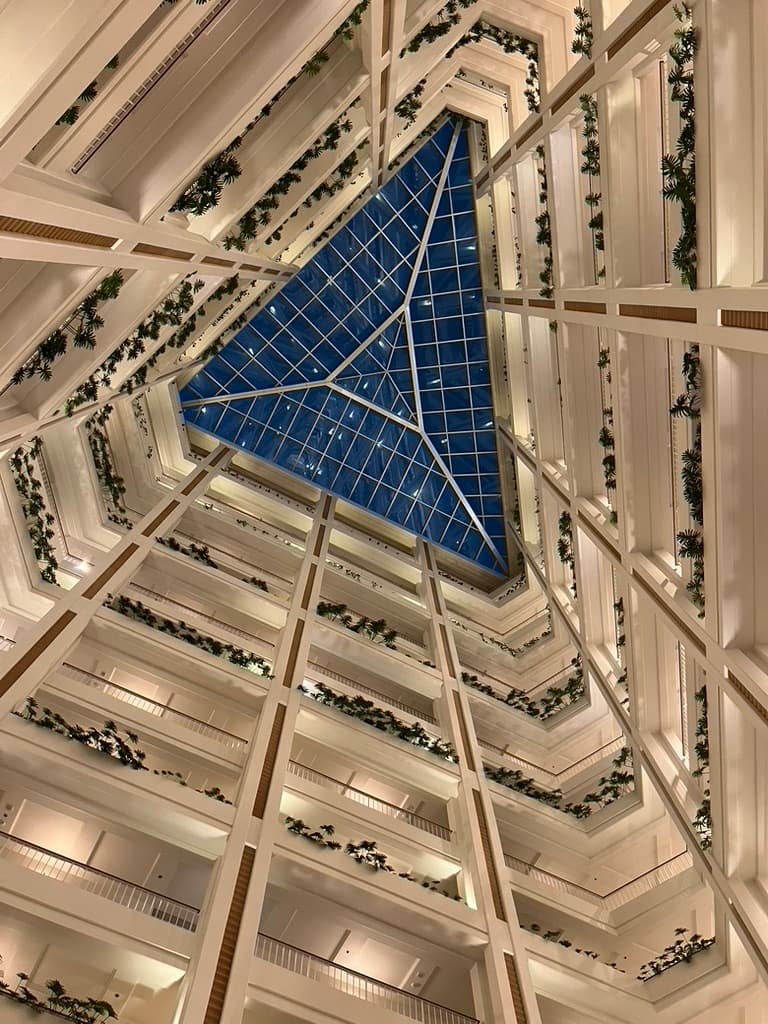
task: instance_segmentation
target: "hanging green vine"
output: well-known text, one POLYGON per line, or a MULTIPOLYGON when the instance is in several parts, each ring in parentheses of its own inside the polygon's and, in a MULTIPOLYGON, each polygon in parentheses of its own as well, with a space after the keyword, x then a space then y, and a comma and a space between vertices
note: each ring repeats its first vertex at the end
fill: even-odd
POLYGON ((558 525, 559 539, 557 543, 557 552, 560 562, 569 567, 572 582, 571 587, 574 597, 577 597, 576 588, 575 559, 573 544, 572 522, 570 513, 564 511, 559 515, 558 525))
POLYGON ((0 995, 22 1005, 29 1007, 33 1014, 46 1013, 50 1016, 63 1017, 75 1024, 105 1024, 109 1021, 118 1021, 118 1016, 114 1008, 109 1002, 100 999, 76 997, 68 994, 65 988, 58 979, 47 979, 45 985, 48 995, 44 999, 38 997, 31 992, 26 984, 30 976, 24 972, 18 972, 15 977, 19 980, 13 990, 8 983, 0 978, 0 995))
POLYGON ((321 602, 317 605, 316 613, 321 617, 337 622, 346 628, 375 642, 382 643, 385 647, 393 648, 398 635, 396 631, 389 629, 384 619, 373 620, 365 616, 359 617, 356 621, 348 611, 346 604, 334 604, 327 602, 321 602))
POLYGON ((573 53, 583 55, 589 59, 591 56, 593 41, 593 24, 589 11, 581 4, 574 8, 573 12, 576 18, 576 24, 574 30, 574 38, 571 45, 571 49, 573 53))
POLYGON ((612 771, 606 776, 599 778, 597 790, 586 793, 578 802, 562 803, 563 795, 561 789, 549 790, 542 787, 532 779, 524 776, 521 771, 484 765, 485 774, 490 779, 547 805, 557 810, 580 819, 588 818, 597 811, 613 803, 634 789, 634 778, 631 747, 623 747, 612 761, 612 771))
POLYGON ((106 276, 92 292, 75 307, 61 326, 51 333, 13 375, 10 380, 10 384, 15 386, 36 375, 43 381, 51 380, 52 373, 52 364, 66 353, 70 339, 75 347, 93 349, 96 344, 96 334, 105 323, 99 312, 100 305, 117 297, 124 281, 121 270, 116 270, 106 276))
POLYGON ((677 532, 678 556, 691 561, 691 578, 685 586, 701 618, 705 611, 704 570, 702 441, 701 422, 701 365, 698 345, 694 344, 683 356, 682 372, 685 382, 685 391, 676 398, 670 410, 670 415, 675 418, 684 417, 692 422, 693 441, 690 447, 684 450, 681 457, 681 474, 683 495, 688 506, 693 527, 677 532))
POLYGON ((661 974, 668 969, 683 962, 690 963, 694 956, 712 946, 715 941, 714 937, 704 938, 697 933, 692 933, 689 937, 687 928, 680 927, 675 929, 675 937, 674 942, 666 947, 661 954, 641 966, 637 976, 638 980, 645 981, 661 974))
POLYGON ((111 507, 108 512, 108 518, 117 525, 126 526, 131 525, 123 499, 126 488, 123 478, 115 471, 106 430, 106 426, 113 410, 112 405, 106 405, 83 423, 98 479, 108 498, 108 502, 111 507))
POLYGON ((204 280, 198 278, 183 280, 133 331, 68 398, 64 406, 65 415, 71 416, 77 407, 98 399, 99 388, 110 388, 113 375, 123 361, 135 359, 146 352, 146 341, 157 340, 161 328, 170 325, 180 325, 194 303, 194 295, 204 287, 204 280))
POLYGON ((15 485, 22 500, 22 508, 28 534, 32 542, 34 554, 39 566, 41 578, 46 582, 57 585, 56 570, 58 566, 53 545, 54 532, 52 528, 54 517, 47 509, 44 501, 42 482, 35 475, 35 459, 41 454, 42 440, 37 436, 31 440, 29 447, 22 446, 16 449, 9 460, 15 485))
MULTIPOLYGON (((207 307, 203 304, 151 355, 146 362, 121 384, 120 391, 127 394, 132 394, 135 389, 146 383, 149 370, 155 366, 160 359, 167 351, 184 348, 197 328, 198 320, 204 318, 207 307)), ((206 302, 215 302, 227 295, 231 294, 240 287, 239 275, 234 275, 223 282, 208 298, 206 302)), ((201 353, 201 357, 207 357, 213 345, 208 347, 201 353)))
POLYGON ((601 378, 602 413, 602 426, 598 435, 598 442, 604 453, 601 460, 606 492, 606 497, 610 510, 608 520, 615 526, 618 521, 618 515, 614 506, 617 483, 615 442, 610 353, 609 348, 600 348, 597 363, 601 378))
POLYGON ((121 595, 114 597, 108 595, 105 606, 129 618, 195 646, 211 654, 263 677, 271 678, 269 664, 261 657, 227 643, 201 633, 184 622, 171 620, 157 615, 140 602, 121 595))
POLYGON ((338 850, 342 848, 342 844, 329 838, 335 834, 335 827, 328 824, 319 826, 315 830, 301 819, 286 816, 284 823, 288 831, 322 847, 333 850, 338 850))
POLYGON ((400 51, 399 57, 403 58, 405 54, 417 52, 422 46, 431 44, 448 34, 459 22, 461 18, 460 9, 470 9, 478 0, 449 0, 427 24, 412 37, 405 48, 400 51))
POLYGON ((667 80, 671 88, 671 99, 680 105, 681 130, 677 142, 676 152, 662 156, 663 198, 680 204, 681 218, 681 233, 672 255, 672 264, 679 271, 683 285, 693 290, 697 288, 697 228, 696 205, 695 140, 694 65, 698 39, 697 32, 693 25, 691 7, 685 2, 673 8, 681 27, 675 32, 675 41, 668 52, 672 63, 667 80))
MULTIPOLYGON (((55 126, 71 126, 78 120, 81 110, 81 105, 87 105, 95 99, 98 93, 98 81, 94 80, 89 84, 77 98, 77 102, 68 108, 64 112, 55 122, 55 126)), ((105 66, 104 71, 108 71, 115 70, 119 65, 119 55, 115 55, 105 66)))
POLYGON ((256 237, 259 228, 270 223, 273 211, 279 207, 280 197, 286 195, 293 185, 301 181, 302 173, 311 162, 324 152, 337 150, 343 135, 352 132, 352 121, 347 117, 345 112, 318 137, 315 141, 239 220, 236 234, 229 235, 223 240, 225 248, 243 251, 248 241, 256 237))
MULTIPOLYGON (((225 186, 235 181, 242 174, 242 168, 234 154, 245 138, 261 120, 269 115, 276 104, 305 73, 310 78, 317 75, 330 56, 323 47, 305 63, 297 74, 293 76, 227 146, 203 167, 197 178, 181 193, 170 210, 200 216, 217 206, 225 186)), ((355 29, 361 24, 363 15, 370 4, 370 0, 361 0, 334 32, 328 45, 338 37, 349 41, 353 39, 355 29)))
POLYGON ((480 20, 447 51, 446 58, 451 57, 458 48, 483 39, 487 39, 497 44, 508 54, 516 53, 522 55, 528 63, 524 94, 529 112, 539 113, 541 96, 539 70, 539 54, 537 44, 514 33, 496 26, 484 20, 480 20))
POLYGON ((539 180, 539 201, 543 210, 534 218, 537 226, 536 243, 546 249, 544 260, 544 267, 538 276, 541 283, 540 295, 550 299, 554 294, 554 259, 552 245, 551 223, 548 208, 548 185, 545 150, 540 144, 536 149, 536 169, 539 180))
POLYGON ((157 543, 170 549, 193 559, 213 568, 218 568, 218 564, 210 557, 210 553, 207 546, 193 542, 186 546, 183 545, 173 537, 155 537, 157 543))
MULTIPOLYGON (((139 747, 139 736, 126 729, 124 738, 115 723, 108 719, 100 730, 94 727, 85 727, 67 722, 60 714, 44 707, 39 714, 39 703, 32 697, 28 697, 22 710, 13 713, 31 723, 55 733, 91 749, 102 755, 118 760, 121 764, 134 770, 149 771, 144 762, 146 755, 139 747)), ((217 786, 206 790, 200 789, 196 791, 224 803, 231 804, 217 786)), ((153 774, 171 778, 183 786, 188 785, 179 772, 168 770, 160 770, 154 769, 153 774)))
POLYGON ((426 84, 426 79, 421 79, 414 88, 401 99, 395 106, 394 111, 396 115, 406 121, 406 128, 414 123, 421 108, 422 104, 421 98, 424 92, 426 84))
MULTIPOLYGON (((695 694, 695 699, 700 708, 696 723, 695 736, 696 740, 694 749, 697 760, 697 766, 692 773, 695 777, 701 777, 708 773, 710 764, 708 725, 708 710, 706 686, 702 686, 695 694)), ((706 784, 702 802, 692 823, 694 829, 698 834, 701 847, 706 850, 711 849, 712 842, 711 797, 710 786, 706 784)))
POLYGON ((384 732, 388 733, 444 760, 456 763, 458 759, 456 752, 451 744, 428 734, 419 723, 409 725, 399 719, 391 712, 377 706, 372 702, 358 695, 351 697, 337 693, 321 683, 314 683, 310 685, 302 684, 298 687, 302 693, 316 701, 352 717, 384 732))
POLYGON ((584 200, 590 215, 587 225, 591 233, 594 255, 595 275, 597 281, 605 277, 606 271, 603 256, 605 246, 604 237, 604 222, 601 204, 602 196, 599 186, 601 172, 598 124, 598 107, 596 99, 588 94, 581 94, 579 102, 582 113, 582 135, 585 147, 580 151, 583 161, 580 167, 580 172, 588 178, 588 190, 584 200))
POLYGON ((552 686, 547 688, 541 700, 532 700, 520 689, 511 686, 505 698, 501 697, 490 685, 480 682, 477 676, 463 671, 460 678, 463 683, 531 717, 544 721, 578 701, 584 696, 586 689, 581 659, 578 655, 570 664, 575 668, 562 687, 552 686))

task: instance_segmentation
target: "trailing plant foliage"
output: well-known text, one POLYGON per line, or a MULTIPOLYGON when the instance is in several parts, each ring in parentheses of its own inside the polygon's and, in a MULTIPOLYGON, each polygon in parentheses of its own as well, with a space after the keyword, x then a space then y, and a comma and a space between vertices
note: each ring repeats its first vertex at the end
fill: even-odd
POLYGON ((108 1001, 70 996, 61 982, 57 979, 49 979, 44 983, 48 994, 45 998, 36 997, 28 988, 29 975, 19 971, 16 975, 18 982, 13 990, 5 980, 0 980, 0 995, 28 1007, 35 1013, 47 1013, 63 1017, 78 1024, 105 1024, 110 1020, 118 1021, 118 1016, 113 1006, 108 1001))
POLYGON ((443 759, 454 763, 458 761, 457 753, 451 744, 440 739, 430 736, 418 722, 410 725, 397 718, 392 712, 381 708, 359 695, 352 697, 338 693, 321 683, 312 683, 310 687, 301 683, 299 688, 305 695, 320 703, 333 708, 362 722, 414 745, 425 751, 443 759))
MULTIPOLYGON (((199 175, 180 195, 170 209, 199 216, 216 207, 220 201, 224 187, 239 178, 243 170, 234 154, 240 147, 246 135, 265 117, 269 116, 275 105, 303 74, 313 78, 330 58, 324 48, 310 58, 296 75, 291 78, 265 106, 222 151, 205 165, 199 175)), ((334 32, 331 41, 337 38, 351 40, 354 36, 354 30, 361 24, 363 15, 371 0, 362 0, 334 32)))
POLYGON ((576 596, 575 558, 573 546, 572 519, 570 515, 567 511, 563 511, 559 516, 558 525, 559 539, 557 545, 557 552, 559 560, 569 568, 572 579, 571 587, 574 597, 576 596))
POLYGON ((611 507, 609 521, 615 525, 618 520, 617 513, 613 506, 617 484, 613 405, 611 385, 612 379, 611 372, 610 353, 609 349, 600 347, 597 364, 601 377, 603 401, 602 416, 602 426, 598 435, 598 442, 604 453, 601 461, 605 484, 607 501, 611 507))
POLYGON ((426 25, 412 37, 407 46, 400 51, 400 58, 404 57, 406 53, 413 53, 418 51, 422 46, 431 44, 448 34, 459 22, 461 17, 460 10, 472 7, 478 0, 449 0, 426 25))
POLYGON ((670 415, 675 418, 684 417, 692 422, 693 441, 690 447, 684 450, 681 457, 681 474, 683 495, 688 506, 694 527, 677 532, 678 557, 691 560, 691 577, 685 587, 699 613, 699 617, 703 617, 705 609, 704 574, 703 505, 702 443, 701 422, 701 370, 699 346, 694 344, 683 356, 682 371, 685 382, 685 391, 676 398, 670 410, 670 415))
MULTIPOLYGON (((695 699, 699 707, 695 733, 696 741, 694 748, 697 760, 697 766, 692 774, 697 777, 702 777, 708 772, 710 763, 709 754, 708 719, 708 711, 706 686, 702 686, 695 694, 695 699)), ((692 823, 694 830, 698 833, 700 846, 705 850, 712 849, 711 796, 709 785, 704 788, 703 800, 692 823)))
POLYGON ((536 168, 539 180, 539 201, 543 210, 536 216, 535 221, 537 226, 536 243, 546 249, 544 260, 544 268, 538 276, 541 283, 540 293, 543 297, 550 298, 554 295, 554 261, 550 217, 548 209, 548 186, 545 151, 543 146, 539 145, 536 149, 536 168))
POLYGON ((601 172, 600 157, 600 147, 598 127, 598 109, 596 99, 588 94, 581 94, 579 102, 582 113, 582 135, 585 147, 581 150, 582 162, 580 172, 588 177, 588 191, 584 200, 590 215, 588 222, 595 254, 595 273, 597 281, 606 276, 604 260, 598 255, 604 253, 604 222, 601 204, 602 196, 599 186, 601 172))
MULTIPOLYGON (((71 106, 56 120, 55 125, 58 126, 62 125, 69 126, 73 125, 79 117, 81 110, 81 105, 86 105, 94 100, 98 93, 98 82, 95 80, 88 85, 78 97, 76 103, 71 106)), ((105 66, 104 71, 115 70, 119 65, 119 55, 115 55, 105 66)))
POLYGON ((58 584, 56 573, 58 566, 53 545, 54 532, 52 528, 54 517, 47 509, 44 500, 42 482, 35 475, 35 459, 41 454, 42 440, 37 436, 32 439, 29 447, 22 446, 16 449, 9 460, 15 485, 22 501, 22 510, 42 579, 49 583, 58 584))
MULTIPOLYGON (((464 902, 459 895, 453 895, 441 886, 441 882, 427 878, 419 880, 409 872, 397 872, 388 861, 387 855, 379 850, 375 841, 361 840, 357 843, 349 842, 344 846, 344 853, 357 863, 378 871, 395 874, 399 877, 409 881, 418 882, 424 887, 459 902, 464 902)), ((336 833, 333 825, 322 825, 314 829, 302 820, 287 816, 284 822, 288 831, 320 846, 333 851, 341 849, 342 844, 330 838, 336 833)))
POLYGON ((171 620, 157 615, 149 608, 139 602, 122 595, 113 597, 109 594, 104 606, 128 617, 175 637, 229 662, 261 676, 271 678, 269 664, 261 657, 201 633, 184 622, 171 620))
POLYGON ((524 691, 514 687, 510 688, 506 697, 501 697, 490 685, 480 682, 477 676, 462 671, 461 678, 463 683, 532 717, 543 720, 553 717, 560 711, 581 699, 585 692, 584 675, 580 657, 576 656, 571 663, 575 669, 562 687, 550 686, 540 700, 533 700, 527 697, 524 691))
MULTIPOLYGON (((593 960, 600 960, 599 954, 592 950, 575 947, 573 943, 565 937, 563 929, 543 929, 537 922, 522 926, 527 930, 538 935, 544 940, 550 942, 554 942, 563 947, 569 949, 576 953, 586 956, 593 960)), ((616 962, 605 964, 615 969, 621 973, 625 973, 622 969, 617 966, 616 962)))
POLYGON ((346 604, 334 604, 327 602, 320 602, 317 606, 316 611, 319 616, 337 622, 344 627, 377 643, 382 643, 385 647, 393 648, 398 635, 396 631, 388 628, 385 619, 372 620, 366 616, 359 617, 356 622, 353 615, 349 613, 346 604))
POLYGON ((218 564, 210 557, 210 553, 207 546, 193 542, 185 546, 171 536, 166 538, 162 537, 155 537, 156 542, 177 552, 185 555, 213 568, 218 568, 218 564))
POLYGON ((75 347, 93 349, 96 344, 96 334, 105 323, 98 310, 102 304, 117 297, 123 284, 123 278, 120 270, 115 270, 104 278, 96 288, 74 308, 62 325, 51 333, 13 375, 10 381, 10 385, 17 385, 36 375, 43 381, 51 380, 53 363, 67 352, 70 339, 75 347))
POLYGON ((146 352, 146 341, 158 339, 161 328, 170 325, 180 325, 193 304, 195 294, 205 286, 200 278, 192 280, 186 279, 169 294, 100 365, 76 390, 65 403, 64 410, 69 417, 80 405, 97 400, 99 389, 110 387, 113 375, 123 361, 135 359, 146 352))
POLYGON ((131 526, 123 499, 126 488, 123 478, 118 475, 114 467, 106 430, 106 425, 113 410, 112 405, 106 405, 84 422, 84 426, 99 482, 107 495, 111 507, 107 514, 110 521, 122 526, 131 526))
POLYGON ((280 197, 288 193, 292 186, 301 181, 302 173, 310 163, 324 152, 337 150, 343 135, 352 132, 352 121, 347 117, 345 112, 322 133, 315 141, 239 220, 236 234, 228 235, 224 240, 225 249, 245 250, 246 242, 256 237, 259 228, 270 223, 273 211, 279 207, 280 197))
POLYGON ((422 104, 421 98, 424 92, 426 83, 426 79, 421 79, 414 88, 401 99, 395 106, 394 110, 396 115, 406 121, 406 127, 414 123, 422 104))
POLYGON ((480 19, 446 53, 446 57, 451 57, 458 48, 483 39, 487 39, 498 44, 506 54, 518 53, 524 57, 528 63, 524 94, 529 112, 537 114, 540 110, 540 99, 539 56, 537 44, 516 34, 480 19))
MULTIPOLYGON (((167 351, 184 348, 197 328, 198 319, 205 316, 206 308, 204 303, 189 316, 187 320, 129 377, 120 385, 120 392, 131 395, 135 389, 146 383, 149 372, 167 351)), ((230 295, 240 287, 239 275, 234 275, 223 282, 208 298, 206 302, 216 302, 224 296, 230 295)), ((201 353, 201 358, 206 358, 216 352, 221 346, 214 342, 201 353)))
POLYGON ((571 45, 571 49, 574 54, 581 54, 591 59, 591 55, 593 40, 593 24, 589 11, 581 4, 574 8, 573 12, 576 18, 576 25, 574 31, 574 38, 571 45))
POLYGON ((697 287, 697 228, 696 205, 695 138, 694 62, 698 41, 697 32, 693 25, 691 7, 684 2, 674 8, 680 27, 675 33, 675 41, 669 51, 671 65, 667 80, 671 88, 671 99, 680 105, 681 128, 675 153, 666 154, 662 157, 663 197, 680 205, 681 217, 681 233, 672 255, 672 264, 679 271, 683 285, 693 290, 697 287))
POLYGON ((675 938, 672 944, 668 945, 659 955, 641 966, 637 976, 638 980, 645 981, 662 973, 668 969, 683 962, 690 963, 694 956, 712 946, 715 941, 715 937, 705 938, 697 933, 688 934, 688 929, 680 927, 675 929, 675 938))
POLYGON ((634 789, 634 779, 631 749, 624 746, 612 761, 612 771, 607 775, 599 779, 597 789, 586 794, 577 802, 562 803, 563 795, 560 789, 548 790, 538 785, 533 779, 526 777, 518 770, 483 766, 487 777, 507 787, 548 805, 557 810, 580 819, 588 818, 594 812, 608 806, 634 789))
POLYGON ((334 835, 335 829, 333 825, 320 825, 317 829, 313 829, 304 823, 303 820, 294 818, 290 816, 286 816, 284 823, 288 831, 296 835, 298 835, 323 847, 333 850, 341 849, 342 844, 329 838, 334 835))
MULTIPOLYGON (((124 738, 117 725, 111 720, 106 721, 100 730, 93 727, 85 727, 67 722, 61 715, 45 707, 40 711, 38 702, 32 697, 28 697, 22 711, 13 713, 25 720, 87 747, 105 756, 118 760, 121 764, 134 770, 149 771, 144 762, 146 755, 139 747, 138 735, 126 729, 124 738)), ((153 774, 170 778, 186 788, 187 784, 180 772, 154 769, 153 774)), ((205 790, 201 789, 195 790, 222 803, 231 804, 218 787, 205 790)))

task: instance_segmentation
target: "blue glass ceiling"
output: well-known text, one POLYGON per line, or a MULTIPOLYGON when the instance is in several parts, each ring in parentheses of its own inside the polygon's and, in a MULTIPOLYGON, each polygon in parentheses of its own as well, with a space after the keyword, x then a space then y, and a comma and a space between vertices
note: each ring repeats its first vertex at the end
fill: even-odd
POLYGON ((506 573, 506 554, 472 189, 465 128, 448 120, 379 191, 181 391, 185 421, 493 571, 506 573))

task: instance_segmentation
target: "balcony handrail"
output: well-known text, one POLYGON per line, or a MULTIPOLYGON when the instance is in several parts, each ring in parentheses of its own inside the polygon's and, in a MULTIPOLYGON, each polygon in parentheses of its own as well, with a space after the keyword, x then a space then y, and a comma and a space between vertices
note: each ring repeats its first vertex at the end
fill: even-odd
POLYGON ((1 634, 0 635, 0 652, 9 650, 13 648, 16 644, 16 640, 1 634))
MULTIPOLYGON (((129 902, 114 899, 103 893, 97 893, 114 902, 120 902, 132 909, 157 917, 153 910, 177 910, 176 919, 170 922, 191 931, 195 930, 200 909, 157 892, 139 884, 127 880, 13 835, 0 830, 0 858, 3 854, 3 849, 9 846, 19 848, 17 852, 33 851, 55 861, 68 868, 117 883, 121 886, 127 887, 129 902), (151 899, 148 905, 145 900, 141 907, 132 904, 134 893, 143 895, 151 899)), ((50 876, 49 871, 39 872, 50 876)))
POLYGON ((477 1018, 472 1017, 359 972, 259 932, 256 945, 256 955, 262 959, 306 977, 312 977, 307 970, 313 962, 331 972, 338 972, 338 976, 360 979, 364 986, 355 985, 354 996, 370 1003, 378 1003, 376 989, 385 999, 388 994, 400 1007, 393 1011, 426 1024, 480 1024, 477 1018), (270 942, 275 948, 271 957, 269 946, 270 942), (303 958, 305 962, 301 964, 298 958, 303 958))
MULTIPOLYGON (((214 544, 207 540, 203 541, 199 538, 180 529, 173 529, 173 536, 180 537, 197 544, 203 544, 209 550, 232 560, 252 572, 254 567, 238 556, 214 544)), ((290 586, 292 581, 276 574, 271 570, 266 570, 270 577, 290 586)), ((259 567, 259 572, 265 571, 259 567)))
MULTIPOLYGON (((245 738, 237 735, 178 710, 167 704, 162 703, 130 689, 115 682, 96 675, 80 667, 64 661, 62 667, 72 673, 87 677, 86 685, 98 686, 107 694, 111 689, 135 697, 143 703, 151 705, 159 711, 145 709, 151 714, 161 717, 166 713, 184 720, 185 726, 201 734, 213 734, 214 738, 223 737, 220 741, 225 743, 229 746, 240 749, 250 742, 245 738)), ((116 699, 122 699, 118 694, 116 699)))
POLYGON ((375 689, 334 671, 316 662, 308 662, 308 668, 320 672, 325 675, 362 692, 380 699, 391 706, 395 707, 421 720, 437 726, 437 719, 429 713, 423 712, 407 704, 389 696, 375 689))
MULTIPOLYGON (((606 901, 648 877, 661 872, 672 865, 686 861, 686 867, 693 866, 693 860, 689 851, 685 850, 650 869, 625 882, 606 893, 599 893, 545 869, 541 868, 534 864, 504 853, 505 865, 530 877, 543 876, 562 884, 554 887, 559 889, 576 890, 599 902, 606 901)), ((669 878, 673 877, 678 873, 675 871, 669 878)))
POLYGON ((247 641, 259 643, 274 648, 274 643, 265 639, 256 636, 206 613, 135 582, 131 582, 130 587, 147 597, 153 598, 159 602, 175 607, 192 614, 216 627, 233 634, 247 641))
POLYGON ((480 746, 492 750, 529 769, 533 769, 555 781, 565 776, 569 777, 579 773, 575 770, 583 766, 587 766, 587 762, 597 763, 601 759, 597 755, 610 748, 621 749, 615 746, 620 740, 624 745, 625 737, 621 735, 609 741, 579 760, 558 772, 554 772, 509 752, 505 749, 478 735, 477 739, 480 746))
POLYGON ((349 784, 320 772, 315 769, 293 760, 288 760, 289 771, 298 776, 313 781, 312 776, 316 776, 322 780, 321 785, 329 782, 341 788, 343 796, 351 792, 366 798, 376 810, 378 804, 390 809, 383 812, 394 818, 403 818, 416 827, 429 833, 449 840, 453 831, 449 828, 390 802, 374 796, 349 784))

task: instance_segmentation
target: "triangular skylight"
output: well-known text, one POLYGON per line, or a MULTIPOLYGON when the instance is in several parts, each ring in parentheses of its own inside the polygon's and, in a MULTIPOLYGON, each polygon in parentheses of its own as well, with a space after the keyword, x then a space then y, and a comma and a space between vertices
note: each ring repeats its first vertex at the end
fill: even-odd
POLYGON ((448 120, 395 175, 182 390, 185 421, 485 567, 505 573, 506 557, 472 186, 465 128, 448 120))

